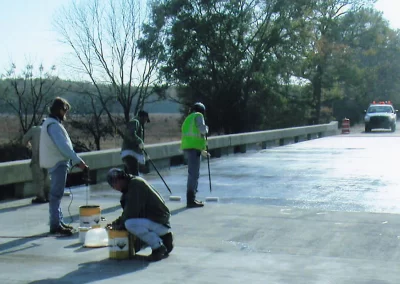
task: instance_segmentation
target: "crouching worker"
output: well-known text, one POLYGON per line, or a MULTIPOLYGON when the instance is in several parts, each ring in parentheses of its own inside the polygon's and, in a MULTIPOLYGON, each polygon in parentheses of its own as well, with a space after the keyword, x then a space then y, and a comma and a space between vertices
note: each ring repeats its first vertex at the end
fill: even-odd
MULTIPOLYGON (((170 212, 161 196, 147 181, 140 177, 127 174, 122 169, 112 168, 107 175, 107 180, 111 187, 122 193, 120 202, 123 209, 122 215, 111 224, 106 226, 120 230, 125 229, 152 248, 152 253, 149 260, 157 261, 168 255, 173 250, 173 235, 170 229, 170 212)), ((135 250, 138 250, 135 245, 135 250)))

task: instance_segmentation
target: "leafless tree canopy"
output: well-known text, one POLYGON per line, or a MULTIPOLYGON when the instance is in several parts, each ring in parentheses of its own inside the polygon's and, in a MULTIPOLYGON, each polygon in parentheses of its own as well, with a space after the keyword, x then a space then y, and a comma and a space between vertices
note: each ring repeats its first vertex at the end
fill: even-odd
POLYGON ((109 86, 110 90, 107 92, 107 96, 111 93, 115 100, 122 106, 125 121, 129 121, 131 109, 135 113, 142 108, 150 93, 149 87, 155 83, 157 62, 157 58, 140 58, 140 53, 138 42, 141 36, 141 27, 146 17, 146 13, 143 1, 131 0, 115 0, 105 1, 96 0, 92 1, 74 1, 71 5, 62 9, 55 18, 54 24, 64 43, 70 46, 78 64, 70 64, 76 71, 81 72, 90 80, 97 90, 94 95, 101 101, 111 122, 115 125, 113 117, 106 103, 106 95, 99 86, 100 84, 109 86))
POLYGON ((55 96, 60 95, 57 85, 58 77, 54 75, 55 67, 53 65, 47 72, 41 63, 37 68, 29 62, 22 71, 21 73, 17 73, 15 64, 11 64, 11 65, 4 76, 4 88, 0 96, 0 100, 8 106, 16 115, 18 119, 22 133, 26 133, 32 126, 39 124, 43 117, 43 116, 47 114, 47 109, 52 100, 55 96))

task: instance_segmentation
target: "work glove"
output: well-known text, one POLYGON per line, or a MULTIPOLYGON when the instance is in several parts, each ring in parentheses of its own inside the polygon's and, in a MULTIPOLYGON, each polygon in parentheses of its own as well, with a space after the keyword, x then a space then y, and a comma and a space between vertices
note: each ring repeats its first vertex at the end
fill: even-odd
POLYGON ((144 148, 144 143, 140 143, 139 146, 139 147, 142 151, 144 148))
POLYGON ((205 150, 203 150, 202 149, 201 154, 204 158, 208 158, 211 157, 210 153, 205 150))
POLYGON ((111 230, 125 230, 125 227, 121 220, 121 217, 118 218, 114 221, 111 223, 107 224, 105 228, 111 230))

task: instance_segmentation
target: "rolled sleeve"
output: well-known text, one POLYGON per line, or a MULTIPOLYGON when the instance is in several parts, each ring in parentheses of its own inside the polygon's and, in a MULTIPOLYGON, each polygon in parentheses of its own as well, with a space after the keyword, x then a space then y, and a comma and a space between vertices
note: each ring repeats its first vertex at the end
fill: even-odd
POLYGON ((202 115, 198 115, 197 117, 196 115, 195 122, 196 120, 196 125, 202 135, 206 135, 208 132, 208 126, 205 125, 205 123, 204 119, 202 115))
POLYGON ((23 137, 22 142, 23 145, 27 145, 27 144, 32 138, 32 128, 30 128, 25 134, 23 137))

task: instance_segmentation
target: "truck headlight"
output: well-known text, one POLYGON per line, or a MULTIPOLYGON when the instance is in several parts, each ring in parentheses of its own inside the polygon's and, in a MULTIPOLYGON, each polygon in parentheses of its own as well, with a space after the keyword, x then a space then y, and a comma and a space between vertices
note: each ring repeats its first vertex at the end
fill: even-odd
POLYGON ((370 118, 367 114, 364 118, 365 123, 366 122, 369 122, 370 120, 370 118))

